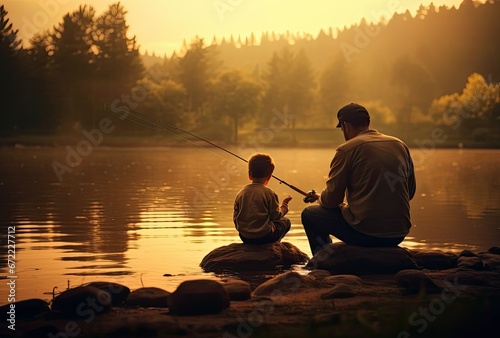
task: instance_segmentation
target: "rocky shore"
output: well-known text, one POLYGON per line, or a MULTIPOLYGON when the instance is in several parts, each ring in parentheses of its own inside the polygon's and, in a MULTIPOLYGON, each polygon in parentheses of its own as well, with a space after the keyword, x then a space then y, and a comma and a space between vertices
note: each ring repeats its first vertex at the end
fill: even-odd
POLYGON ((494 247, 485 252, 474 253, 466 250, 458 254, 436 250, 410 250, 403 248, 363 248, 337 243, 326 246, 311 258, 289 243, 277 243, 257 246, 237 243, 214 249, 199 263, 203 270, 215 273, 221 281, 202 279, 183 282, 173 291, 164 290, 161 286, 131 290, 126 286, 102 281, 86 284, 59 294, 49 304, 38 298, 1 306, 0 311, 5 317, 0 330, 0 337, 239 337, 494 337, 500 337, 500 248, 494 247))

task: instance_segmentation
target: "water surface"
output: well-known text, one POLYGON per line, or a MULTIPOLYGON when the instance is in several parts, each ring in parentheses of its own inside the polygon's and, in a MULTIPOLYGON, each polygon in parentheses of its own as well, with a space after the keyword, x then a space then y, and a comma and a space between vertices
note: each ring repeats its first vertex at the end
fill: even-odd
MULTIPOLYGON (((8 227, 15 226, 16 262, 16 299, 36 298, 51 299, 50 293, 56 286, 58 290, 96 280, 116 281, 133 289, 143 286, 158 286, 172 292, 182 280, 198 278, 221 278, 200 270, 199 264, 203 257, 214 248, 240 241, 232 221, 233 199, 238 190, 248 182, 246 163, 216 149, 194 148, 95 148, 80 160, 71 157, 64 147, 50 148, 1 148, 0 189, 3 197, 0 203, 1 239, 0 256, 4 262, 0 268, 0 276, 10 275, 6 264, 8 227), (71 172, 60 171, 61 165, 70 165, 71 172), (59 167, 59 178, 53 166, 59 167)), ((499 245, 500 183, 498 172, 500 168, 500 150, 432 150, 412 149, 417 174, 417 194, 411 203, 413 228, 402 246, 410 248, 440 249, 457 252, 465 249, 480 251, 499 245)), ((272 154, 277 164, 275 176, 304 190, 322 189, 334 151, 330 149, 290 149, 273 148, 260 150, 272 154)), ((304 206, 302 196, 273 179, 269 185, 281 198, 288 194, 293 195, 288 216, 293 227, 285 239, 310 255, 307 241, 300 222, 300 214, 304 206)), ((7 288, 4 284, 0 289, 0 305, 7 302, 7 288)), ((250 150, 232 149, 246 158, 251 154, 250 150)))

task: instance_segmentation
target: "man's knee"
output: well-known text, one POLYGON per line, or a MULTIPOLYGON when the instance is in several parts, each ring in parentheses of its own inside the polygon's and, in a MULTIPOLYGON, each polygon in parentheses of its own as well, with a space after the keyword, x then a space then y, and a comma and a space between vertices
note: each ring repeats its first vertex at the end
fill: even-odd
POLYGON ((310 207, 311 209, 311 206, 307 206, 309 207, 304 208, 301 214, 301 219, 303 224, 308 222, 312 213, 311 212, 310 207))

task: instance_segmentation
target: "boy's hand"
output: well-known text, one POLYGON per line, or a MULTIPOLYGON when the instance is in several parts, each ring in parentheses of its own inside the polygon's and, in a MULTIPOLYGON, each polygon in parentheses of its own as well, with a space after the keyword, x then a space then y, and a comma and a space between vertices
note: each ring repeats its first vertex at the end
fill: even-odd
POLYGON ((282 203, 286 205, 288 204, 291 199, 292 201, 292 197, 293 196, 289 195, 285 198, 284 199, 282 203))

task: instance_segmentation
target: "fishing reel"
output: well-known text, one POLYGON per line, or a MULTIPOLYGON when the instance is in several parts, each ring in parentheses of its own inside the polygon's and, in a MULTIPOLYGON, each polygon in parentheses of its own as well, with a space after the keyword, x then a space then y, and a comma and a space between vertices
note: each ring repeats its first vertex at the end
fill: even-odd
POLYGON ((316 191, 313 189, 314 190, 310 190, 304 198, 303 201, 306 203, 311 203, 316 201, 317 200, 315 196, 316 195, 316 191))

